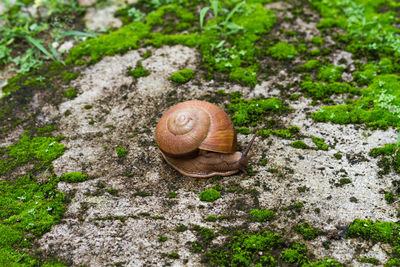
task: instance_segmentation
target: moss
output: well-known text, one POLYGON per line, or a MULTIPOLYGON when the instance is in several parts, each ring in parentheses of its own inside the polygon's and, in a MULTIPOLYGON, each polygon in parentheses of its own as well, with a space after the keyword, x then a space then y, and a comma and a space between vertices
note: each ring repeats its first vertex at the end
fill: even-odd
POLYGON ((371 258, 361 257, 356 260, 359 262, 364 263, 368 263, 374 265, 380 265, 380 261, 377 259, 375 258, 371 258))
POLYGON ((385 195, 385 199, 388 204, 390 204, 394 203, 397 197, 392 193, 390 192, 386 192, 385 195))
POLYGON ((86 104, 85 106, 84 104, 84 109, 88 110, 92 108, 92 105, 88 104, 86 104))
POLYGON ((201 192, 200 191, 199 197, 201 201, 212 202, 220 198, 221 196, 221 195, 217 190, 213 189, 207 189, 209 190, 205 190, 201 192))
POLYGON ((268 49, 267 52, 270 55, 274 58, 278 60, 292 60, 297 57, 298 52, 293 44, 289 44, 285 42, 279 42, 273 46, 268 49))
POLYGON ((114 32, 100 36, 100 37, 87 40, 72 48, 65 62, 69 65, 84 56, 90 56, 89 63, 94 63, 100 60, 100 58, 104 55, 112 56, 118 53, 123 53, 131 49, 135 49, 139 47, 139 42, 148 36, 152 25, 145 24, 141 22, 134 22, 127 25, 114 32))
POLYGON ((328 150, 328 146, 324 143, 324 139, 313 136, 311 136, 311 138, 314 143, 317 147, 318 150, 323 150, 327 151, 328 150))
POLYGON ((339 178, 339 183, 334 185, 341 187, 339 186, 342 186, 346 184, 350 184, 351 182, 352 181, 348 178, 341 178, 340 180, 339 178))
POLYGON ((300 131, 299 127, 295 126, 291 126, 286 129, 270 130, 272 129, 263 129, 263 128, 259 130, 259 135, 264 138, 268 137, 271 134, 285 139, 289 139, 293 138, 295 134, 296 134, 300 131))
POLYGON ((239 128, 235 128, 235 130, 237 133, 241 133, 242 134, 247 135, 251 133, 250 129, 246 127, 237 127, 239 128))
POLYGON ((163 253, 163 256, 166 257, 170 258, 171 259, 179 259, 180 257, 178 253, 177 252, 174 252, 170 253, 163 253))
POLYGON ((298 140, 293 142, 292 141, 291 145, 293 148, 302 149, 307 149, 310 147, 302 141, 300 140, 298 140))
POLYGON ((303 81, 301 84, 302 89, 306 91, 313 99, 317 99, 321 100, 330 96, 330 95, 337 94, 349 93, 356 94, 360 94, 360 90, 345 83, 340 83, 336 82, 330 83, 315 82, 309 81, 303 81))
POLYGON ((283 241, 280 235, 267 231, 252 233, 243 233, 239 231, 231 238, 233 239, 227 241, 219 247, 210 250, 205 253, 203 261, 212 265, 213 266, 247 266, 251 265, 258 266, 275 266, 278 262, 271 256, 270 251, 275 248, 279 248, 283 241))
POLYGON ((176 198, 177 195, 178 194, 172 191, 170 193, 169 191, 168 198, 171 199, 176 198))
POLYGON ((365 69, 367 70, 359 71, 355 71, 353 74, 354 79, 360 87, 361 86, 368 85, 372 82, 374 77, 376 76, 375 71, 370 69, 365 69))
POLYGON ((138 61, 136 65, 136 68, 132 70, 133 69, 129 69, 127 74, 135 78, 145 77, 150 75, 150 72, 147 70, 143 68, 142 63, 141 61, 138 61))
POLYGON ((64 70, 61 74, 61 78, 62 78, 64 83, 67 84, 71 83, 69 82, 76 79, 79 75, 79 73, 77 72, 73 73, 67 70, 64 70))
POLYGON ((265 116, 269 112, 275 112, 280 111, 284 109, 283 103, 279 99, 275 98, 265 99, 260 99, 256 98, 248 100, 239 98, 242 95, 232 93, 230 96, 230 100, 231 104, 228 104, 228 108, 229 112, 234 113, 231 118, 234 125, 237 126, 254 126, 258 124, 265 116))
POLYGON ((307 264, 303 264, 302 267, 342 267, 346 266, 342 264, 335 260, 331 258, 324 258, 326 259, 315 261, 317 262, 311 262, 307 264))
POLYGON ((116 148, 116 152, 118 157, 121 158, 127 157, 126 156, 128 152, 123 148, 124 147, 119 146, 117 147, 116 148))
POLYGON ((310 41, 312 43, 317 46, 322 46, 324 44, 324 40, 323 38, 318 36, 315 36, 311 38, 310 41))
POLYGON ((317 77, 318 79, 324 81, 330 82, 334 82, 341 81, 342 80, 341 76, 344 70, 344 67, 338 66, 328 65, 330 66, 325 66, 320 68, 317 77))
POLYGON ((159 242, 166 242, 168 238, 165 236, 159 236, 158 239, 159 242))
POLYGON ((40 136, 44 136, 49 134, 53 131, 57 129, 57 127, 53 125, 47 125, 43 127, 36 128, 37 135, 40 136))
POLYGON ((217 217, 214 215, 211 215, 207 216, 205 220, 211 222, 216 222, 217 221, 217 217))
POLYGON ((177 232, 183 232, 187 230, 187 227, 184 225, 178 225, 176 229, 177 232))
POLYGON ((294 243, 291 247, 290 249, 287 249, 281 252, 280 257, 280 258, 283 262, 291 264, 295 264, 298 266, 302 266, 305 264, 309 263, 309 261, 306 255, 307 249, 305 245, 301 243, 294 243))
POLYGON ((215 235, 214 231, 208 228, 196 225, 191 229, 197 233, 203 243, 205 242, 206 243, 210 242, 215 236, 215 235))
POLYGON ((342 154, 338 153, 336 153, 335 152, 334 157, 339 160, 342 158, 342 154))
POLYGON ((318 112, 313 114, 312 117, 317 121, 329 121, 340 124, 353 123, 363 123, 373 128, 386 128, 389 126, 398 126, 400 122, 400 117, 398 116, 400 113, 400 88, 399 77, 395 75, 380 75, 375 77, 371 85, 367 88, 362 90, 361 93, 362 97, 345 105, 341 105, 325 107, 321 108, 318 112))
POLYGON ((250 218, 251 220, 257 222, 264 222, 272 220, 274 215, 274 211, 266 209, 258 210, 260 209, 253 209, 249 212, 250 218))
POLYGON ((305 240, 312 240, 316 238, 317 236, 321 234, 321 232, 319 229, 311 227, 309 223, 306 222, 301 225, 298 225, 294 226, 294 231, 299 234, 302 235, 305 240))
POLYGON ((318 49, 313 49, 310 51, 310 55, 313 56, 319 56, 321 54, 321 50, 317 48, 318 49))
POLYGON ((0 158, 0 175, 2 175, 10 172, 17 167, 29 162, 35 163, 32 170, 38 170, 44 168, 49 168, 53 160, 62 155, 66 147, 58 142, 56 138, 50 137, 40 137, 30 138, 27 134, 23 134, 18 142, 5 148, 6 153, 6 157, 0 158))
POLYGON ((79 172, 69 172, 71 173, 63 174, 60 178, 60 180, 65 182, 74 183, 86 181, 88 178, 88 176, 79 172))
POLYGON ((396 144, 386 144, 386 145, 382 147, 374 148, 370 151, 370 156, 374 157, 375 158, 381 156, 382 156, 380 160, 378 161, 378 165, 381 169, 378 174, 386 174, 390 173, 390 170, 393 169, 396 173, 400 173, 400 153, 398 153, 398 145, 396 144))
POLYGON ((234 81, 242 83, 249 85, 253 87, 258 83, 257 76, 258 66, 255 65, 244 68, 240 67, 235 68, 229 75, 229 80, 234 81))
POLYGON ((299 213, 300 211, 301 213, 301 211, 304 206, 305 205, 301 202, 296 202, 298 203, 295 203, 287 207, 283 207, 282 210, 286 211, 289 210, 293 211, 293 210, 299 213))
POLYGON ((69 99, 74 99, 77 95, 77 90, 73 88, 68 88, 67 90, 63 91, 64 96, 69 99))
POLYGON ((107 190, 106 188, 106 192, 113 196, 118 196, 118 190, 116 189, 108 188, 107 190))
POLYGON ((182 84, 186 83, 191 80, 194 76, 194 71, 190 69, 183 69, 185 70, 178 71, 174 73, 173 74, 169 79, 174 82, 182 84))
POLYGON ((36 179, 29 175, 25 175, 12 181, 0 181, 0 233, 1 237, 0 244, 0 265, 7 266, 21 265, 28 266, 33 266, 38 264, 39 260, 23 251, 24 249, 31 248, 31 243, 45 233, 50 230, 51 226, 60 221, 61 218, 66 209, 64 205, 65 201, 65 195, 61 192, 57 191, 58 178, 52 175, 45 183, 39 184, 36 179))
POLYGON ((311 71, 320 67, 321 66, 321 62, 318 60, 317 60, 311 59, 313 60, 309 60, 301 66, 300 65, 299 70, 306 71, 311 71))
POLYGON ((375 242, 379 242, 388 243, 392 245, 400 245, 400 236, 399 234, 400 228, 398 224, 393 222, 372 222, 371 220, 367 220, 355 219, 349 227, 346 235, 349 237, 360 237, 366 240, 370 240, 375 242))

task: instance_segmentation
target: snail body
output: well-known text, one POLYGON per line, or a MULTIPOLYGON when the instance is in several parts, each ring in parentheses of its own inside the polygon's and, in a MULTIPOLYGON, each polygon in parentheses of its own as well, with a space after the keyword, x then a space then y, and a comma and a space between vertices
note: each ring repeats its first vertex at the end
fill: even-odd
POLYGON ((177 104, 166 111, 157 125, 155 135, 156 141, 164 159, 174 168, 181 173, 188 176, 204 178, 217 175, 224 176, 228 176, 234 174, 243 169, 251 156, 247 155, 250 148, 254 140, 254 137, 242 154, 236 151, 236 147, 237 139, 234 127, 228 115, 221 109, 215 105, 207 102, 195 100, 191 100, 177 104))

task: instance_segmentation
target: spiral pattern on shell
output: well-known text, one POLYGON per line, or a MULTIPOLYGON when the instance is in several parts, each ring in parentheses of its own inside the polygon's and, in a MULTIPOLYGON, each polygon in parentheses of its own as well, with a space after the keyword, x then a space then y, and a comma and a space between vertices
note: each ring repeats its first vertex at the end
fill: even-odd
POLYGON ((160 149, 169 156, 176 157, 184 156, 192 153, 198 149, 223 153, 232 153, 236 151, 236 136, 233 125, 228 115, 221 109, 213 104, 207 102, 195 100, 191 100, 177 104, 169 109, 162 117, 157 125, 155 135, 156 141, 160 149))

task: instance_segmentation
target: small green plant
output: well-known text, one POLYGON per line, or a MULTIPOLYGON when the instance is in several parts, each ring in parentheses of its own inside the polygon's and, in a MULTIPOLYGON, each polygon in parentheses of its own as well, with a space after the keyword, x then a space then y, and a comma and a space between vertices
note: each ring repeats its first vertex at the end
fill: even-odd
POLYGON ((302 149, 307 149, 310 147, 302 141, 300 140, 298 140, 293 142, 292 141, 291 145, 293 148, 302 149))
POLYGON ((294 226, 294 231, 299 234, 301 234, 304 238, 306 240, 312 240, 316 238, 317 236, 321 234, 321 232, 319 229, 311 227, 309 223, 306 222, 301 225, 298 225, 294 226))
POLYGON ((282 251, 280 257, 283 262, 291 264, 295 264, 299 266, 304 266, 309 263, 309 261, 306 255, 307 249, 305 245, 301 243, 294 243, 291 247, 290 249, 285 249, 287 250, 282 251))
POLYGON ((341 77, 345 67, 337 66, 330 65, 328 66, 321 67, 317 76, 318 79, 324 81, 331 82, 335 82, 340 81, 343 79, 341 77))
POLYGON ((159 236, 158 239, 159 242, 166 242, 168 238, 165 236, 159 236))
POLYGON ((145 77, 150 75, 150 72, 147 70, 143 68, 142 63, 141 61, 138 61, 136 65, 136 68, 132 70, 130 67, 128 70, 128 75, 129 75, 135 78, 145 77))
POLYGON ((339 160, 342 158, 342 154, 338 153, 336 153, 335 152, 334 157, 339 160))
POLYGON ((186 83, 191 80, 194 76, 194 71, 190 69, 185 69, 174 73, 169 79, 174 82, 182 84, 186 83))
POLYGON ((298 52, 293 44, 289 44, 285 42, 279 42, 273 46, 268 49, 267 52, 270 55, 274 58, 278 60, 292 60, 297 57, 298 52))
POLYGON ((205 220, 211 222, 216 222, 217 221, 217 217, 214 215, 211 215, 207 216, 205 220))
POLYGON ((63 91, 63 93, 66 98, 71 99, 75 98, 77 95, 77 90, 73 88, 68 88, 67 90, 63 91))
POLYGON ((117 157, 118 156, 119 158, 123 158, 126 157, 127 153, 128 153, 123 147, 119 146, 116 148, 117 157))
POLYGON ((313 136, 311 136, 311 138, 314 143, 317 147, 318 150, 323 150, 327 151, 328 150, 328 146, 324 143, 324 139, 313 136))
POLYGON ((221 195, 217 190, 213 189, 207 189, 209 190, 205 190, 200 193, 199 197, 201 201, 212 202, 220 198, 221 196, 221 195))
POLYGON ((257 222, 264 222, 272 220, 274 215, 274 211, 266 209, 258 210, 260 209, 253 209, 249 212, 251 220, 257 222))
POLYGON ((235 14, 239 12, 242 7, 245 3, 245 1, 240 2, 228 13, 226 9, 220 9, 219 5, 219 1, 213 0, 211 3, 211 8, 210 6, 205 7, 201 10, 200 15, 200 28, 203 29, 204 27, 204 19, 207 12, 210 8, 212 9, 214 17, 220 23, 207 27, 207 29, 217 29, 221 35, 225 36, 230 35, 236 33, 242 29, 244 29, 241 26, 231 21, 231 19, 235 14), (219 13, 222 19, 218 19, 219 13), (221 13, 218 12, 221 11, 221 13))
POLYGON ((86 181, 88 178, 88 176, 79 172, 69 172, 71 173, 63 174, 60 178, 60 180, 65 182, 74 183, 86 181))

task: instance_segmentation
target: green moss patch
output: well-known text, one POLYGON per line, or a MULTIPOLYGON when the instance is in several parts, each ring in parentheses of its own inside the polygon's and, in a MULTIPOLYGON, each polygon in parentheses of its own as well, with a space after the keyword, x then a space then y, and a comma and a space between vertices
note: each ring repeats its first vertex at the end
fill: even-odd
POLYGON ((294 137, 300 131, 299 127, 295 126, 291 126, 286 129, 277 129, 279 130, 265 129, 263 128, 258 131, 259 135, 264 138, 266 138, 271 134, 286 139, 290 139, 294 137))
POLYGON ((213 189, 203 190, 199 195, 199 197, 201 201, 212 202, 220 198, 221 196, 221 195, 217 190, 213 189))
POLYGON ((284 109, 284 105, 280 100, 276 98, 262 99, 255 98, 250 100, 242 99, 240 93, 232 93, 230 96, 230 100, 231 104, 228 105, 229 112, 233 113, 232 118, 231 116, 232 121, 235 126, 254 126, 258 124, 269 112, 276 112, 280 111, 284 109))
POLYGON ((250 218, 251 220, 257 222, 264 222, 272 220, 274 215, 274 211, 273 210, 263 209, 261 210, 257 209, 253 209, 249 212, 250 218))
POLYGON ((128 75, 129 75, 135 78, 145 77, 150 75, 150 72, 147 70, 143 68, 142 63, 141 61, 138 61, 136 65, 136 68, 132 70, 133 69, 128 69, 128 75))
POLYGON ((86 181, 88 178, 88 176, 79 172, 69 172, 71 173, 63 174, 60 178, 60 180, 66 182, 73 183, 86 181))
POLYGON ((205 253, 203 261, 215 266, 247 266, 259 264, 261 266, 275 266, 278 262, 271 256, 270 252, 275 248, 279 248, 282 244, 283 241, 281 236, 268 231, 257 233, 246 233, 238 232, 233 236, 231 240, 219 248, 213 249, 205 253))
POLYGON ((356 95, 360 94, 360 90, 346 83, 333 82, 333 83, 314 82, 310 81, 303 81, 301 84, 302 89, 306 91, 309 96, 310 96, 315 100, 322 100, 334 94, 339 94, 350 93, 356 95))
POLYGON ((203 17, 204 26, 201 30, 196 24, 189 33, 177 33, 191 27, 197 19, 193 13, 177 4, 163 5, 147 15, 144 22, 136 21, 128 24, 116 31, 83 42, 76 47, 72 48, 66 61, 68 63, 76 63, 84 56, 90 56, 89 63, 95 63, 104 55, 110 56, 146 45, 152 45, 158 47, 164 44, 171 45, 180 44, 192 47, 197 46, 202 54, 204 63, 208 73, 207 77, 213 77, 215 72, 225 73, 230 80, 252 85, 257 84, 257 74, 259 70, 256 57, 257 53, 261 49, 254 46, 261 36, 269 32, 271 28, 276 22, 276 18, 273 12, 264 8, 260 1, 254 1, 234 6, 232 1, 216 2, 219 12, 216 17, 205 22, 203 17), (166 20, 166 14, 179 18, 180 22, 176 24, 171 21, 166 20), (163 26, 163 30, 159 32, 152 32, 155 26, 163 26))
POLYGON ((331 106, 322 108, 311 116, 317 121, 328 121, 341 124, 354 123, 363 123, 373 128, 386 128, 389 126, 400 126, 400 88, 399 77, 396 75, 389 74, 376 76, 371 85, 367 88, 361 91, 361 98, 344 105, 331 106))
POLYGON ((324 139, 313 136, 311 136, 311 138, 314 143, 317 147, 318 150, 323 150, 327 151, 328 150, 328 146, 325 144, 324 139))
POLYGON ((50 167, 52 161, 61 155, 62 155, 66 147, 62 144, 58 143, 57 139, 52 137, 38 137, 30 138, 27 134, 23 134, 20 139, 16 144, 9 146, 5 148, 5 153, 0 158, 0 176, 10 172, 17 167, 29 162, 35 163, 34 164, 33 170, 38 170, 42 168, 50 167))
POLYGON ((35 257, 33 257, 22 250, 32 248, 32 242, 49 230, 55 223, 59 222, 66 209, 64 205, 65 199, 65 195, 57 189, 58 178, 52 176, 47 182, 40 184, 35 179, 28 175, 26 175, 10 182, 6 181, 0 181, 0 265, 5 266, 17 265, 32 266, 37 266, 40 261, 35 257))
POLYGON ((300 140, 298 140, 293 142, 292 141, 291 145, 293 148, 300 149, 307 149, 310 147, 302 141, 300 140))
POLYGON ((321 232, 319 229, 311 227, 309 223, 306 222, 301 225, 297 225, 293 228, 295 232, 301 235, 302 235, 305 240, 312 240, 316 238, 317 236, 321 234, 321 232))
POLYGON ((69 88, 64 91, 63 92, 64 96, 69 99, 74 99, 77 95, 77 90, 74 88, 69 88))
POLYGON ((380 160, 378 161, 378 165, 381 169, 378 174, 388 174, 392 168, 396 173, 400 173, 400 163, 399 146, 396 144, 388 144, 382 147, 374 148, 370 151, 370 156, 374 157, 375 158, 380 157, 380 160))
POLYGON ((291 60, 295 59, 298 54, 298 52, 293 44, 289 44, 285 42, 279 42, 273 46, 269 48, 268 47, 267 53, 277 60, 291 60))
POLYGON ((370 220, 365 220, 357 219, 350 225, 346 235, 347 237, 356 238, 356 237, 365 239, 366 240, 370 240, 374 242, 378 242, 387 243, 394 247, 392 258, 384 266, 396 266, 400 261, 400 226, 398 223, 390 222, 374 222, 370 220))
POLYGON ((189 81, 193 78, 195 74, 193 70, 189 69, 183 69, 185 70, 178 71, 174 73, 173 74, 169 79, 174 82, 181 84, 187 83, 189 81))
POLYGON ((127 153, 128 153, 127 150, 120 146, 118 146, 117 148, 116 146, 116 151, 117 155, 119 158, 123 158, 126 157, 127 153))
POLYGON ((298 68, 301 71, 311 71, 315 69, 317 69, 321 66, 321 62, 318 60, 317 60, 311 59, 313 60, 308 60, 308 61, 298 68))
MULTIPOLYGON (((63 266, 62 262, 50 261, 44 263, 36 256, 32 256, 26 252, 33 248, 33 243, 41 236, 50 230, 53 225, 59 222, 66 209, 65 204, 65 194, 57 190, 59 180, 56 176, 52 175, 43 182, 39 182, 31 173, 8 181, 6 180, 0 181, 0 266, 37 266, 41 264, 48 265, 63 266)), ((48 137, 38 137, 30 138, 27 134, 23 134, 17 143, 1 149, 0 152, 0 169, 2 178, 7 174, 17 167, 27 163, 33 163, 32 173, 36 170, 42 170, 44 175, 51 166, 52 161, 61 155, 65 151, 65 146, 59 143, 56 138, 48 137)))
POLYGON ((330 66, 325 66, 320 68, 317 77, 318 79, 323 81, 330 82, 335 82, 340 81, 342 80, 341 76, 345 68, 338 66, 328 65, 330 66))
POLYGON ((280 258, 283 262, 291 264, 295 264, 298 266, 305 266, 303 265, 309 263, 309 259, 306 255, 307 251, 307 249, 305 245, 301 243, 294 243, 290 248, 282 251, 280 255, 280 258))

